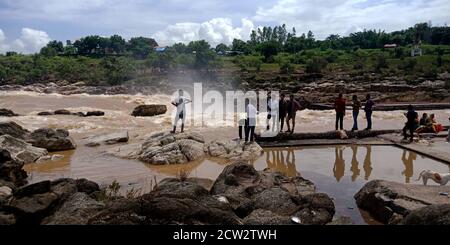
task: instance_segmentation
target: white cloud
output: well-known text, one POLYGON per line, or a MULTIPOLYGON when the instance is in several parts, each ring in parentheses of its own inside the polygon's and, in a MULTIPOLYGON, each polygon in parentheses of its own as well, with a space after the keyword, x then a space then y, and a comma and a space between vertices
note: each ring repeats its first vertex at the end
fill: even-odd
POLYGON ((251 32, 254 28, 254 25, 252 21, 248 19, 242 19, 241 27, 233 27, 232 20, 227 18, 215 18, 202 23, 177 23, 173 25, 169 25, 166 29, 157 32, 153 35, 160 45, 169 45, 180 42, 185 43, 196 40, 207 40, 213 47, 220 43, 231 44, 234 38, 239 39, 247 40, 251 32))
POLYGON ((295 26, 298 32, 306 32, 311 29, 318 38, 324 38, 331 34, 336 33, 342 35, 346 35, 354 31, 365 29, 379 29, 389 31, 404 29, 420 22, 427 22, 431 20, 436 24, 444 24, 450 20, 450 2, 447 0, 413 0, 409 1, 399 0, 320 0, 313 1, 303 0, 278 0, 278 2, 270 7, 259 7, 253 19, 254 21, 265 22, 285 23, 290 27, 295 26))
POLYGON ((51 39, 47 33, 43 31, 31 29, 32 28, 22 28, 21 35, 20 37, 9 44, 6 41, 6 37, 0 28, 0 53, 4 53, 8 51, 15 51, 20 53, 29 54, 39 52, 41 48, 45 46, 51 39))

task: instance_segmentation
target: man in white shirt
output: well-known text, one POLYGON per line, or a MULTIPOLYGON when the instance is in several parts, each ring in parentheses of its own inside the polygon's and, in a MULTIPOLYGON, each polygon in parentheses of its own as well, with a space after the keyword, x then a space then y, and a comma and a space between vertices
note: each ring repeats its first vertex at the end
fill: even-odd
POLYGON ((255 106, 251 104, 249 99, 247 98, 245 101, 245 105, 247 117, 246 125, 245 130, 245 140, 246 144, 248 142, 250 137, 250 141, 254 141, 254 133, 256 126, 256 120, 258 112, 255 106))
POLYGON ((182 120, 181 131, 182 134, 184 132, 184 128, 186 117, 186 104, 193 102, 189 100, 183 96, 184 94, 183 90, 180 89, 179 92, 179 96, 172 101, 172 105, 173 105, 178 108, 177 109, 175 119, 173 125, 173 131, 170 132, 174 134, 176 131, 176 127, 179 120, 182 120))
POLYGON ((269 102, 270 111, 268 112, 271 116, 272 124, 272 132, 276 131, 275 130, 275 127, 279 132, 279 100, 276 95, 274 95, 269 102))

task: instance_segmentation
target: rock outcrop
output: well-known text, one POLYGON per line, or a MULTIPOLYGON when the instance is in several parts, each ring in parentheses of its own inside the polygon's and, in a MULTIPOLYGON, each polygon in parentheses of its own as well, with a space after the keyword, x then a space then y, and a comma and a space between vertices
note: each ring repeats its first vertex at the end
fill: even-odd
MULTIPOLYGON (((4 149, 0 149, 0 187, 3 186, 8 188, 12 190, 11 187, 21 186, 27 183, 26 179, 28 176, 26 172, 22 168, 24 164, 23 162, 15 160, 11 155, 10 152, 4 149)), ((3 194, 3 196, 7 196, 6 189, 5 187, 3 194)))
MULTIPOLYGON (((355 196, 358 207, 367 211, 375 218, 381 222, 387 224, 398 224, 407 216, 414 211, 431 205, 450 204, 450 199, 446 196, 439 195, 444 192, 450 192, 450 187, 446 186, 434 186, 412 185, 398 183, 380 180, 374 180, 367 183, 355 196)), ((410 219, 410 222, 415 219, 410 219)))
POLYGON ((47 149, 47 150, 52 152, 55 151, 62 151, 74 149, 77 147, 73 140, 69 135, 69 131, 62 129, 58 129, 56 130, 47 128, 43 128, 35 131, 30 134, 28 138, 29 138, 28 142, 29 142, 34 146, 47 149))
POLYGON ((243 218, 246 224, 284 224, 289 223, 292 217, 300 218, 301 224, 324 224, 331 222, 335 211, 333 201, 326 194, 316 193, 314 184, 308 180, 298 177, 289 178, 281 174, 268 169, 258 172, 252 166, 245 163, 236 163, 226 167, 216 180, 211 190, 211 194, 224 197, 228 201, 235 212, 239 217, 243 218))
POLYGON ((254 160, 258 158, 263 152, 263 150, 257 143, 253 142, 247 144, 243 142, 228 140, 230 141, 215 141, 205 144, 205 150, 209 156, 222 158, 230 160, 254 160))
POLYGON ((448 204, 441 204, 431 205, 411 211, 399 224, 406 225, 450 225, 450 203, 448 204))
POLYGON ((93 147, 98 146, 102 144, 113 145, 111 144, 123 143, 128 142, 129 138, 128 130, 123 132, 115 133, 105 135, 97 136, 90 138, 86 141, 88 141, 85 145, 89 147, 93 147))
POLYGON ((159 115, 164 114, 167 112, 167 107, 164 105, 140 105, 133 110, 132 115, 132 116, 139 117, 150 117, 159 115))
POLYGON ((24 139, 25 139, 25 136, 30 132, 16 123, 12 121, 8 121, 10 122, 0 122, 0 136, 3 135, 9 135, 15 138, 24 139))
POLYGON ((69 135, 68 131, 64 129, 58 129, 56 130, 48 128, 44 128, 36 130, 30 133, 29 131, 23 128, 15 122, 8 122, 0 123, 0 136, 8 135, 14 138, 19 139, 31 144, 36 147, 45 149, 49 151, 61 151, 75 149, 76 145, 73 140, 69 135))
POLYGON ((3 108, 0 108, 0 117, 12 117, 19 116, 19 115, 15 113, 11 110, 3 108))
POLYGON ((204 147, 204 141, 203 136, 195 133, 182 133, 178 134, 162 133, 158 133, 150 136, 142 145, 141 150, 137 158, 144 162, 157 165, 174 164, 181 164, 202 159, 205 155, 203 147, 204 147))
POLYGON ((13 137, 9 135, 0 136, 0 149, 8 152, 15 161, 27 163, 32 163, 36 161, 40 158, 48 154, 47 150, 42 148, 35 147, 28 143, 22 140, 13 137))

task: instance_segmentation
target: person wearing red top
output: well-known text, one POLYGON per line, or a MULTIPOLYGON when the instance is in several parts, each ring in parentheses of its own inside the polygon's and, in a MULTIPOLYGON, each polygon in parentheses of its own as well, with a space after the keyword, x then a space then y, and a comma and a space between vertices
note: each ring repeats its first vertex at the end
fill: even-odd
POLYGON ((336 99, 334 107, 336 112, 336 122, 335 127, 337 131, 340 127, 340 130, 343 130, 343 120, 345 115, 346 105, 346 99, 344 98, 342 93, 340 93, 337 99, 336 99))

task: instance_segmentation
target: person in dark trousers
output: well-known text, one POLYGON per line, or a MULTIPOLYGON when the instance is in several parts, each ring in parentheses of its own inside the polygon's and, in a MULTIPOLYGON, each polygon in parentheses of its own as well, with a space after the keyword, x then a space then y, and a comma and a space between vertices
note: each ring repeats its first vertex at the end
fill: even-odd
POLYGON ((272 111, 271 105, 272 95, 271 97, 271 92, 268 92, 267 97, 267 118, 266 122, 267 126, 266 125, 266 130, 270 130, 270 121, 272 117, 271 109, 272 111))
POLYGON ((287 103, 285 99, 285 94, 281 94, 280 96, 279 103, 279 121, 281 125, 279 128, 280 128, 280 131, 278 132, 282 132, 283 130, 285 120, 287 113, 287 103))
POLYGON ((338 129, 343 130, 343 120, 345 115, 346 105, 346 99, 344 98, 342 93, 340 93, 338 97, 335 101, 334 107, 336 112, 336 120, 335 129, 338 130, 338 129))
POLYGON ((412 105, 409 105, 408 107, 408 111, 405 115, 407 119, 407 123, 406 121, 405 126, 403 129, 404 140, 408 139, 407 138, 407 132, 409 129, 410 137, 410 141, 413 142, 414 132, 418 126, 418 118, 419 118, 418 114, 414 109, 412 105))
POLYGON ((354 125, 353 123, 352 131, 358 130, 358 117, 361 106, 361 102, 358 99, 357 95, 353 95, 352 101, 353 115, 354 125))
POLYGON ((366 99, 366 101, 364 109, 366 115, 367 123, 367 128, 364 130, 371 130, 372 128, 372 121, 373 107, 375 104, 371 98, 371 95, 369 94, 367 94, 366 99))
POLYGON ((296 116, 296 112, 301 109, 301 105, 295 99, 294 95, 292 93, 290 96, 290 99, 287 105, 287 119, 286 121, 288 129, 286 132, 290 132, 292 134, 294 133, 295 127, 296 121, 295 123, 296 116), (292 131, 290 128, 290 121, 292 121, 292 131))
POLYGON ((251 104, 249 99, 247 98, 245 101, 247 118, 245 128, 245 142, 248 143, 250 139, 251 142, 255 141, 254 140, 254 134, 256 126, 256 119, 258 112, 255 106, 251 104))

